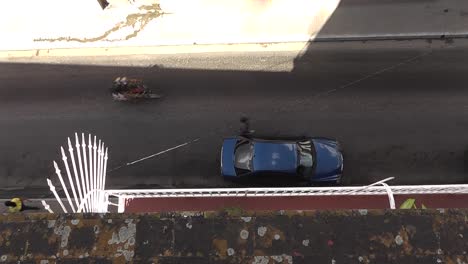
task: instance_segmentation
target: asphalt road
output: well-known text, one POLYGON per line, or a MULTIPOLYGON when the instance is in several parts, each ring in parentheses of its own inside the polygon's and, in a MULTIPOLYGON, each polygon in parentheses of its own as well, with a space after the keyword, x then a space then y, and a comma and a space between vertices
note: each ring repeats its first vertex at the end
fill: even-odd
MULTIPOLYGON (((293 52, 142 56, 119 58, 82 58, 79 63, 98 64, 103 61, 115 66, 81 65, 68 59, 57 59, 58 64, 0 63, 0 186, 5 190, 25 189, 26 194, 37 196, 43 194, 47 176, 55 179, 52 160, 61 161, 59 146, 65 145, 67 137, 79 132, 97 134, 110 148, 109 169, 198 138, 196 142, 157 157, 111 171, 108 176, 108 188, 153 187, 210 187, 233 186, 219 177, 219 153, 223 137, 236 134, 239 129, 239 117, 244 114, 251 118, 252 126, 257 132, 281 135, 311 135, 335 137, 341 141, 346 151, 345 170, 346 184, 355 185, 368 184, 387 177, 396 177, 391 184, 443 184, 468 182, 468 172, 464 171, 463 153, 468 143, 468 43, 457 39, 453 42, 413 41, 409 42, 323 43, 311 45, 305 54, 297 58, 293 52), (107 90, 111 82, 118 75, 141 77, 152 87, 164 94, 164 99, 139 103, 113 102, 107 90)), ((2 197, 12 193, 3 191, 2 197)))

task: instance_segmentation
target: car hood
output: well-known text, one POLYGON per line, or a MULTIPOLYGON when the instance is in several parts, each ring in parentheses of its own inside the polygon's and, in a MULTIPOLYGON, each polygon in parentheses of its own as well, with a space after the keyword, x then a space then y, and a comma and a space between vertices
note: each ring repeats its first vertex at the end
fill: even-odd
POLYGON ((336 141, 325 139, 313 139, 313 141, 316 153, 316 163, 314 179, 312 180, 325 181, 330 181, 335 180, 336 176, 342 174, 343 158, 336 141))
POLYGON ((234 165, 235 149, 237 141, 237 139, 230 138, 224 140, 223 143, 221 154, 221 172, 223 176, 227 177, 231 177, 236 176, 236 174, 234 165))
POLYGON ((264 142, 255 142, 254 146, 253 167, 254 171, 274 171, 290 173, 294 173, 297 168, 297 154, 296 145, 287 143, 287 144, 264 142))

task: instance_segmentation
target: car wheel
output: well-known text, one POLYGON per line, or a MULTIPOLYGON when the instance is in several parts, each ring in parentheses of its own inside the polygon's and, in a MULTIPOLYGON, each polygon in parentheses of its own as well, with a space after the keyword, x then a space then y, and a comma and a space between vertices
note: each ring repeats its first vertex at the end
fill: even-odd
POLYGON ((303 180, 304 180, 308 181, 309 179, 309 178, 305 173, 305 168, 303 166, 299 166, 297 169, 297 175, 303 180))
POLYGON ((335 184, 339 186, 343 185, 343 175, 342 175, 336 180, 335 184))
POLYGON ((336 143, 337 149, 342 153, 343 153, 343 149, 342 145, 339 141, 335 141, 336 143))

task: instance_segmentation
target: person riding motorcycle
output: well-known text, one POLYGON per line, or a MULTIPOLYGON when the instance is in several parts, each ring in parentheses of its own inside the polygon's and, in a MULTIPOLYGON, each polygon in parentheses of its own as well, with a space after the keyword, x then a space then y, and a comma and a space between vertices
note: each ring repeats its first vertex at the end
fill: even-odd
POLYGON ((135 79, 131 79, 129 80, 125 77, 118 77, 114 82, 112 89, 112 93, 115 94, 123 95, 127 93, 132 94, 142 94, 146 92, 146 87, 144 86, 140 80, 135 79))
POLYGON ((161 95, 153 93, 145 85, 142 80, 138 79, 128 79, 125 77, 119 77, 114 80, 113 85, 111 89, 112 96, 115 100, 120 101, 124 101, 132 99, 149 98, 160 98, 161 95))

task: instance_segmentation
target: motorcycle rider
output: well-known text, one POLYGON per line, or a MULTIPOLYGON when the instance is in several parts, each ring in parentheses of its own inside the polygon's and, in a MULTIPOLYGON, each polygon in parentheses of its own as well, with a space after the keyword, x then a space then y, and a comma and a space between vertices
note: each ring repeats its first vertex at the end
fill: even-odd
POLYGON ((240 129, 240 135, 247 137, 251 136, 255 131, 250 129, 250 120, 248 117, 244 116, 243 115, 240 119, 241 126, 240 129))
POLYGON ((115 93, 123 93, 127 92, 131 94, 141 94, 145 92, 145 88, 141 82, 141 81, 134 79, 130 80, 130 81, 125 77, 119 77, 114 80, 113 91, 115 93))
POLYGON ((113 85, 111 89, 112 97, 116 100, 121 101, 125 101, 130 99, 149 98, 160 98, 161 96, 157 94, 152 93, 144 84, 142 80, 138 79, 128 79, 125 77, 119 77, 114 80, 113 85))

